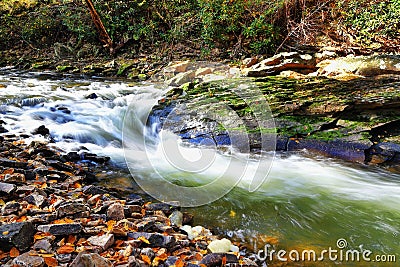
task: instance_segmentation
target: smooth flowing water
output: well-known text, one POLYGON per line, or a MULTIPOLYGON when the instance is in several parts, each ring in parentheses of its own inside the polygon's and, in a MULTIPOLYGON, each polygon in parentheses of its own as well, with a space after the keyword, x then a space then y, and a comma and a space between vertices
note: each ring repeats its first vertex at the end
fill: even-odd
MULTIPOLYGON (((212 165, 202 172, 194 173, 177 170, 162 154, 157 143, 157 127, 145 127, 149 111, 169 88, 149 83, 131 85, 124 81, 58 76, 51 73, 32 73, 1 70, 0 78, 0 118, 10 132, 29 132, 41 125, 48 127, 58 146, 65 150, 79 150, 85 147, 95 153, 110 156, 114 165, 125 175, 126 179, 116 179, 114 183, 126 186, 135 183, 129 177, 122 144, 123 122, 129 107, 132 117, 128 126, 129 154, 128 159, 132 173, 137 179, 154 180, 154 188, 160 187, 159 178, 160 174, 177 183, 190 186, 207 183, 220 174, 227 162, 233 162, 238 166, 246 166, 247 171, 238 185, 228 195, 210 204, 188 210, 195 215, 196 223, 212 228, 229 237, 247 244, 250 250, 259 251, 267 243, 286 250, 297 249, 313 249, 318 252, 329 248, 338 249, 336 241, 344 238, 349 245, 345 248, 372 251, 371 259, 380 254, 400 256, 400 176, 377 168, 349 164, 334 160, 310 156, 305 153, 278 154, 275 158, 268 178, 256 192, 250 194, 246 189, 251 180, 251 170, 258 167, 246 156, 232 151, 217 153, 212 165), (146 138, 154 143, 154 149, 145 152, 143 142, 146 138), (146 163, 145 157, 152 159, 150 165, 146 163)), ((207 151, 181 144, 177 138, 170 134, 169 142, 178 142, 182 155, 194 159, 207 151)), ((376 262, 365 263, 361 261, 360 266, 376 266, 376 262)), ((235 173, 224 173, 229 178, 236 179, 235 173)), ((391 262, 384 266, 397 266, 391 262)), ((270 155, 265 155, 265 160, 270 159, 270 155)), ((122 175, 119 171, 114 177, 122 175)))

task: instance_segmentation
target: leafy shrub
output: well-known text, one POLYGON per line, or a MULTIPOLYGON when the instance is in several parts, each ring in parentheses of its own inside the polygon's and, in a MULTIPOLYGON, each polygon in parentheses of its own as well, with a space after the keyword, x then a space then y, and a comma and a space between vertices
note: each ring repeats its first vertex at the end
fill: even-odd
POLYGON ((352 37, 351 41, 363 46, 374 46, 374 43, 379 43, 379 46, 388 45, 390 41, 394 41, 400 37, 399 26, 400 28, 400 0, 390 0, 360 1, 353 0, 349 1, 341 1, 338 6, 339 10, 338 13, 340 14, 339 23, 344 31, 352 37))

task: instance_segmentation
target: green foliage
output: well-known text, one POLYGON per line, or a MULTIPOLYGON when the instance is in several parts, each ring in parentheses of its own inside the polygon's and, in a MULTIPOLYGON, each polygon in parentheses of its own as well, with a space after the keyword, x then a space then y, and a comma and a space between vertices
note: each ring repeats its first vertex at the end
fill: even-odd
POLYGON ((346 29, 354 38, 356 43, 361 45, 370 46, 377 42, 381 43, 390 40, 398 39, 400 36, 399 26, 400 28, 400 0, 372 1, 359 1, 354 0, 350 1, 342 1, 339 7, 342 13, 340 20, 346 29))
POLYGON ((249 1, 245 0, 230 1, 222 0, 198 0, 200 9, 199 15, 202 25, 202 35, 203 39, 208 45, 224 47, 227 44, 233 46, 238 44, 243 47, 247 46, 252 49, 257 53, 262 53, 271 52, 279 38, 278 30, 273 23, 273 15, 281 5, 279 1, 265 2, 267 1, 253 0, 249 1))
MULTIPOLYGON (((149 48, 147 52, 161 46, 160 51, 171 51, 185 46, 198 51, 199 56, 209 57, 216 55, 223 55, 238 58, 252 54, 272 54, 284 42, 294 44, 310 44, 316 35, 332 31, 331 21, 334 21, 336 33, 349 42, 364 46, 372 46, 378 43, 381 47, 396 41, 399 45, 400 7, 400 0, 378 0, 370 1, 342 0, 338 1, 310 0, 299 1, 291 0, 186 0, 92 0, 109 34, 115 44, 129 42, 133 51, 149 48)), ((93 23, 85 2, 81 0, 0 0, 0 46, 4 49, 21 45, 27 45, 39 48, 51 46, 55 43, 67 43, 76 51, 85 44, 100 45, 97 31, 93 23)))

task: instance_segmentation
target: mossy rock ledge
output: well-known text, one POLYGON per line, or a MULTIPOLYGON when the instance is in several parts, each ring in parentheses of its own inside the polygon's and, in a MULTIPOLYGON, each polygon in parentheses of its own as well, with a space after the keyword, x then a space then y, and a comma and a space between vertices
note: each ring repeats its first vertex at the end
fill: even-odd
MULTIPOLYGON (((352 162, 381 165, 395 171, 400 171, 400 79, 396 75, 370 78, 362 78, 349 81, 341 81, 324 78, 314 78, 299 80, 277 77, 228 79, 198 84, 186 84, 172 89, 166 95, 153 109, 149 122, 160 121, 162 127, 179 135, 182 139, 195 144, 224 146, 232 144, 232 133, 242 132, 240 136, 247 136, 251 152, 262 150, 262 136, 270 136, 276 134, 276 146, 272 147, 278 151, 293 151, 306 149, 327 156, 340 158, 352 162), (268 104, 273 118, 273 123, 261 124, 266 126, 260 127, 257 106, 264 98, 268 104), (261 94, 263 99, 256 99, 261 94)), ((268 110, 263 112, 269 114, 268 110)))

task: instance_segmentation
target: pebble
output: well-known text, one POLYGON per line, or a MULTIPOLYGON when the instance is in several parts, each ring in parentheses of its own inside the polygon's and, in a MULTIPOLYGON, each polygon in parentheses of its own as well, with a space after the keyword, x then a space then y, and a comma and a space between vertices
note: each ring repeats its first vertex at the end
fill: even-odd
POLYGON ((14 190, 15 192, 16 186, 14 184, 0 182, 0 193, 11 194, 14 190))
POLYGON ((125 218, 124 208, 121 204, 117 203, 113 203, 107 210, 107 216, 108 220, 113 220, 117 221, 121 220, 125 218))
POLYGON ((28 267, 41 267, 45 266, 45 263, 44 258, 37 256, 31 256, 32 253, 31 252, 27 252, 17 257, 12 261, 12 265, 10 266, 15 266, 15 265, 19 266, 28 267))
MULTIPOLYGON (((0 198, 2 205, 0 219, 0 248, 7 256, 0 259, 0 266, 52 266, 99 267, 118 266, 122 267, 141 266, 173 266, 179 258, 179 265, 196 267, 204 259, 203 254, 209 243, 217 238, 207 229, 201 226, 191 227, 193 216, 179 211, 178 202, 144 204, 144 199, 138 194, 127 194, 123 197, 116 196, 117 192, 109 190, 97 184, 96 172, 102 172, 107 158, 88 153, 79 154, 75 152, 65 153, 56 148, 48 146, 48 141, 34 140, 27 144, 17 136, 0 136, 3 145, 6 149, 0 151, 0 170, 3 175, 0 184, 0 198), (14 246, 21 255, 13 259, 8 256, 14 246), (103 163, 95 164, 81 160, 85 158, 103 163), (19 156, 11 157, 9 150, 12 146, 12 152, 19 156)), ((43 126, 36 129, 47 135, 47 128, 43 126)), ((214 262, 215 258, 205 260, 205 265, 214 262)))
POLYGON ((92 245, 101 247, 103 250, 107 250, 114 242, 114 235, 112 234, 106 234, 99 236, 95 236, 89 237, 87 241, 92 245))
POLYGON ((82 225, 79 223, 69 223, 65 224, 56 224, 40 225, 37 227, 38 231, 46 232, 51 234, 54 235, 66 235, 77 234, 81 232, 82 230, 82 225))

